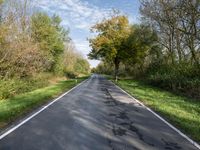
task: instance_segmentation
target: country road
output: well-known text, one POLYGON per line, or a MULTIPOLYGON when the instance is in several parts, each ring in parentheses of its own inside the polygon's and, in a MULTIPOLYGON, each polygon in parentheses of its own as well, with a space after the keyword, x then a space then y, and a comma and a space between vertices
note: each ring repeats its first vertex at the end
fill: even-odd
POLYGON ((91 78, 61 98, 53 104, 2 139, 0 141, 0 150, 196 150, 198 149, 150 112, 143 106, 139 104, 126 94, 106 79, 99 75, 93 75, 91 78))

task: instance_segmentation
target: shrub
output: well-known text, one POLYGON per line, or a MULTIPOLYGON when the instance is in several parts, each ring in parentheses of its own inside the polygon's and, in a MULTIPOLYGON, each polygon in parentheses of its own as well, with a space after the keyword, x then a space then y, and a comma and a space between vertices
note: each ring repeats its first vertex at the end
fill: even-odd
POLYGON ((78 75, 78 74, 74 72, 70 71, 66 72, 65 71, 65 76, 68 78, 73 79, 79 76, 78 75))
POLYGON ((200 96, 200 78, 199 74, 200 74, 198 67, 194 65, 184 63, 182 64, 171 65, 163 64, 157 65, 157 67, 155 69, 153 66, 149 67, 149 68, 146 73, 146 79, 150 84, 164 88, 170 90, 181 92, 189 96, 199 98, 200 96))
POLYGON ((20 94, 34 90, 41 87, 47 86, 49 82, 48 83, 48 79, 53 75, 45 74, 39 74, 33 78, 25 78, 23 79, 15 78, 3 80, 2 78, 0 81, 0 100, 9 98, 14 96, 20 94))

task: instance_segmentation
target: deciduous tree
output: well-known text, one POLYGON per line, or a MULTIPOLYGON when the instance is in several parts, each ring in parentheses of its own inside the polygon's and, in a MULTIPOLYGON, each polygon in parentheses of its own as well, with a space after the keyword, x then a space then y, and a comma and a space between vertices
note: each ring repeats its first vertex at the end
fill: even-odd
POLYGON ((59 57, 63 52, 64 50, 64 41, 61 32, 60 21, 59 17, 55 16, 52 18, 47 15, 48 14, 42 13, 37 13, 33 15, 31 21, 31 27, 32 37, 35 41, 35 42, 39 43, 39 45, 40 49, 47 58, 48 61, 49 59, 49 65, 50 63, 48 70, 51 71, 56 71, 55 68, 57 61, 58 63, 59 57))
POLYGON ((94 59, 99 59, 105 61, 112 62, 115 66, 115 79, 117 80, 118 71, 120 62, 121 62, 125 59, 124 54, 125 49, 123 44, 124 44, 128 37, 130 32, 130 27, 129 22, 127 17, 123 15, 115 14, 117 15, 112 15, 109 19, 105 19, 101 22, 96 24, 96 25, 91 28, 91 31, 96 33, 98 35, 95 37, 90 39, 89 41, 92 48, 92 51, 88 54, 89 58, 94 59))

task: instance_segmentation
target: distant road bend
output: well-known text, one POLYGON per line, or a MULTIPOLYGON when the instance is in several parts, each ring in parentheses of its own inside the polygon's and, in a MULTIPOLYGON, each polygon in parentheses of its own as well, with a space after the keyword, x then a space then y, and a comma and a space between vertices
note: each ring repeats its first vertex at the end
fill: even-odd
POLYGON ((99 75, 92 75, 88 80, 57 101, 46 109, 24 124, 0 140, 0 150, 198 150, 192 144, 172 129, 150 112, 143 106, 142 106, 106 79, 99 75))

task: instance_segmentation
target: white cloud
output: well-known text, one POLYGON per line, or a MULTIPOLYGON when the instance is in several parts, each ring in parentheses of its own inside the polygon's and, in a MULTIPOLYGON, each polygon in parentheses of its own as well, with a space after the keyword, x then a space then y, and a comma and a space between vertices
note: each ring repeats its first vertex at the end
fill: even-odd
POLYGON ((105 9, 97 7, 98 6, 91 5, 87 2, 84 2, 80 0, 37 0, 36 5, 42 9, 45 10, 50 13, 56 13, 62 17, 63 16, 65 16, 65 18, 69 19, 72 24, 73 24, 75 28, 87 30, 93 24, 107 16, 108 16, 111 10, 109 9, 105 9))
POLYGON ((70 11, 71 18, 74 18, 74 24, 76 28, 88 30, 89 27, 93 24, 107 16, 110 12, 110 10, 108 9, 104 9, 97 7, 93 5, 89 5, 88 3, 80 1, 81 0, 61 0, 63 1, 63 5, 65 5, 65 8, 69 11, 70 11))
MULTIPOLYGON (((55 14, 59 15, 62 19, 62 25, 67 28, 70 28, 72 39, 74 42, 76 46, 77 50, 81 52, 86 59, 87 55, 91 49, 89 46, 89 42, 85 39, 90 36, 92 36, 89 34, 89 30, 92 25, 101 20, 105 17, 108 17, 112 10, 113 9, 110 9, 100 8, 87 2, 79 0, 36 0, 35 3, 36 7, 43 10, 50 14, 55 14)), ((95 67, 99 62, 100 61, 90 60, 89 61, 92 67, 95 67)))

